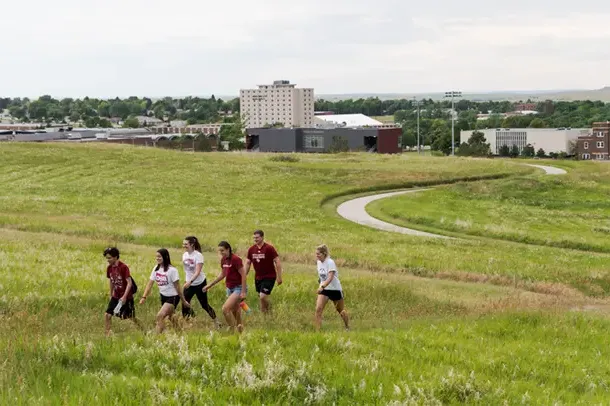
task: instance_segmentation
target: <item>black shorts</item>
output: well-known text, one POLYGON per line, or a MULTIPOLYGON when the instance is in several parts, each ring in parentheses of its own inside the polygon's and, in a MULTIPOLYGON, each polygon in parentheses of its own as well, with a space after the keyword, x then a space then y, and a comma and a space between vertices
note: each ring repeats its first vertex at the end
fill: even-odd
POLYGON ((177 296, 168 296, 160 295, 161 301, 161 303, 162 307, 165 303, 169 303, 171 304, 176 308, 180 302, 180 296, 176 295, 177 296))
POLYGON ((255 280, 255 284, 256 292, 258 293, 262 293, 266 295, 270 295, 274 287, 276 280, 275 278, 271 279, 267 279, 255 280))
POLYGON ((332 301, 338 301, 343 299, 344 297, 342 291, 338 290, 328 290, 324 289, 318 294, 326 296, 332 301))
MULTIPOLYGON (((130 299, 125 303, 123 304, 119 313, 118 317, 122 319, 129 319, 135 317, 135 307, 134 300, 130 299)), ((115 298, 111 298, 106 309, 106 313, 114 316, 114 310, 118 304, 119 300, 115 298)))

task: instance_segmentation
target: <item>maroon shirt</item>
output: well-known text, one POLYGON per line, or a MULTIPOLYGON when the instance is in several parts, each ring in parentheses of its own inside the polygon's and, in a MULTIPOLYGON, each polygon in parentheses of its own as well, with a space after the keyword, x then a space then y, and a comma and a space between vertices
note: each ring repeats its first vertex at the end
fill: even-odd
POLYGON ((275 279, 277 276, 274 263, 274 259, 278 257, 276 249, 271 245, 264 242, 260 249, 256 244, 249 248, 247 256, 248 260, 250 260, 254 267, 256 280, 269 279, 275 279))
POLYGON ((242 285, 242 279, 239 270, 243 267, 243 263, 240 257, 234 254, 229 258, 222 258, 221 263, 222 268, 226 275, 225 283, 227 288, 233 289, 234 288, 242 285))
MULTIPOLYGON (((127 286, 128 281, 131 276, 130 271, 127 265, 120 261, 119 261, 113 266, 109 265, 107 268, 107 278, 109 278, 112 285, 112 297, 116 299, 121 299, 125 293, 127 286)), ((133 295, 132 292, 128 292, 127 300, 133 299, 133 295)))

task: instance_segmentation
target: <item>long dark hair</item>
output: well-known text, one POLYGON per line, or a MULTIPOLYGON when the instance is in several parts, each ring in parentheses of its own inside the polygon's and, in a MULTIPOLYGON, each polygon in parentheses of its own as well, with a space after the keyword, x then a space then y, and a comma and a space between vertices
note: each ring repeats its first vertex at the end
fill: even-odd
POLYGON ((187 241, 195 248, 193 249, 201 253, 202 251, 200 243, 197 238, 198 237, 192 236, 188 236, 184 239, 187 241))
MULTIPOLYGON (((163 248, 162 248, 157 251, 157 253, 161 254, 163 261, 163 265, 162 263, 165 272, 167 272, 169 267, 169 266, 173 265, 171 263, 170 255, 167 249, 163 248)), ((158 264, 154 271, 158 271, 161 265, 162 264, 158 264)))
POLYGON ((228 259, 231 259, 233 255, 233 253, 231 245, 226 241, 221 241, 218 245, 219 247, 223 247, 225 249, 229 250, 229 254, 228 259))

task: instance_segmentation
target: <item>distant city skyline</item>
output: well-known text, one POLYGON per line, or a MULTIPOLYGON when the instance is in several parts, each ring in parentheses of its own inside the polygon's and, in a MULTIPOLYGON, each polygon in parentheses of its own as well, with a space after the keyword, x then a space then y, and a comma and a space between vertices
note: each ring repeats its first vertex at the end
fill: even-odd
POLYGON ((530 91, 534 89, 599 89, 609 84, 610 4, 599 0, 584 0, 576 3, 564 0, 534 2, 518 0, 501 4, 480 0, 435 0, 413 3, 402 0, 332 0, 307 0, 286 6, 285 2, 278 0, 220 2, 140 0, 95 2, 90 0, 32 0, 28 2, 10 2, 3 6, 3 28, 9 35, 2 45, 3 68, 0 74, 0 97, 36 97, 47 93, 55 97, 93 97, 106 98, 140 96, 238 95, 240 89, 285 78, 300 87, 314 88, 316 94, 403 94, 436 93, 455 89, 467 93, 530 91))

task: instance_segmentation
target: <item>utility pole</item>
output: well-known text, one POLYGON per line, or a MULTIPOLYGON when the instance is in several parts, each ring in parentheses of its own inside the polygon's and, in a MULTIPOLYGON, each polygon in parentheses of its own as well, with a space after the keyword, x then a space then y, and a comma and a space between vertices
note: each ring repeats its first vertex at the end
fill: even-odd
POLYGON ((458 91, 450 91, 445 93, 445 97, 449 97, 451 98, 452 106, 451 118, 452 126, 452 138, 451 155, 454 156, 455 154, 455 130, 454 126, 455 116, 455 111, 454 98, 458 97, 462 97, 462 93, 458 91))
POLYGON ((419 100, 416 99, 416 97, 412 97, 417 104, 417 147, 418 155, 422 154, 421 153, 420 133, 420 107, 419 100))

